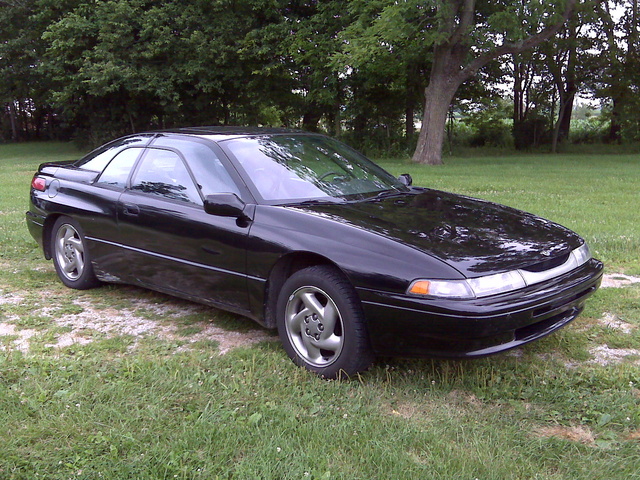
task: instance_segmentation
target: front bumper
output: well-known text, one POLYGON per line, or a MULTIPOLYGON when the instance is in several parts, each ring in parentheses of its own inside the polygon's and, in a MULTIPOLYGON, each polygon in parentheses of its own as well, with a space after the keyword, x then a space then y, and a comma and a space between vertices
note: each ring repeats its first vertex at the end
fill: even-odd
POLYGON ((545 336, 569 323, 581 313, 586 299, 596 291, 602 279, 603 265, 600 261, 592 259, 579 268, 543 283, 534 285, 518 291, 472 300, 428 299, 358 288, 368 326, 373 349, 378 355, 453 357, 479 357, 511 349, 545 336))

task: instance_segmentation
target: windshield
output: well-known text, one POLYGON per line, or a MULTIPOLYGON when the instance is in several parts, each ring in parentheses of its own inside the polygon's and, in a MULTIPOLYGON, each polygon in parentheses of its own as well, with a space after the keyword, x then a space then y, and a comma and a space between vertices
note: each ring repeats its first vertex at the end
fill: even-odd
POLYGON ((242 138, 225 141, 224 146, 230 150, 245 171, 245 175, 262 199, 274 203, 287 203, 313 199, 326 201, 366 198, 384 191, 407 191, 406 187, 391 175, 359 153, 337 140, 319 135, 292 134, 242 138))

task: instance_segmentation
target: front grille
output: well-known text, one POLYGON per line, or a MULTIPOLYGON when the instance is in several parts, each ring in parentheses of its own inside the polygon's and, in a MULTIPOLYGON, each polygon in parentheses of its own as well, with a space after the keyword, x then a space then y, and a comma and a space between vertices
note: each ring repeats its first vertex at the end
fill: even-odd
POLYGON ((557 329, 574 319, 579 314, 582 309, 582 306, 577 306, 557 314, 539 322, 515 330, 515 340, 526 340, 539 337, 557 329))
POLYGON ((569 258, 571 252, 554 258, 548 259, 544 261, 527 267, 522 269, 523 270, 536 273, 546 271, 561 265, 565 263, 569 258))
POLYGON ((592 286, 572 296, 563 299, 557 302, 552 303, 541 308, 534 310, 533 317, 536 318, 544 315, 565 305, 573 303, 575 301, 587 296, 596 290, 597 286, 592 286))

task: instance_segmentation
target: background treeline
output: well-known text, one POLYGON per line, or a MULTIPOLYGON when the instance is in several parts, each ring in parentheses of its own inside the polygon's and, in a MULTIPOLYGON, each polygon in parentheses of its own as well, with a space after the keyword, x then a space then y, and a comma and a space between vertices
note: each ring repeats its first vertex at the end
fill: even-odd
MULTIPOLYGON (((430 0, 397 2, 385 0, 301 1, 257 0, 0 0, 0 142, 42 139, 78 139, 93 145, 118 135, 147 129, 200 124, 282 126, 324 131, 343 138, 363 150, 390 153, 413 152, 425 103, 425 91, 444 36, 438 23, 451 9, 475 8, 467 46, 469 53, 482 50, 481 42, 525 39, 531 28, 550 16, 548 3, 561 10, 564 2, 430 0)), ((449 110, 445 145, 502 146, 524 149, 548 144, 554 150, 564 142, 634 142, 640 140, 640 56, 637 0, 577 1, 571 16, 553 37, 532 48, 500 56, 485 65, 458 89, 449 110), (597 110, 577 109, 576 96, 597 101, 597 110)))

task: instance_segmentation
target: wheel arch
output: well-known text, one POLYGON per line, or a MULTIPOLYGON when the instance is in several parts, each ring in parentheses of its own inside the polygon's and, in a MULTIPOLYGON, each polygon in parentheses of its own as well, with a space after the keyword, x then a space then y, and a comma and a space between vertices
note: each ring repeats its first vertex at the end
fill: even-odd
POLYGON ((333 267, 343 275, 345 279, 351 283, 345 272, 336 264, 324 256, 315 253, 303 251, 292 252, 280 258, 272 268, 266 283, 265 290, 264 315, 264 324, 269 328, 275 328, 276 324, 276 312, 278 295, 282 287, 288 278, 297 271, 316 265, 325 265, 333 267))
POLYGON ((52 251, 51 244, 53 227, 56 222, 60 217, 66 216, 62 214, 52 214, 47 216, 44 222, 43 227, 42 239, 43 243, 43 251, 44 255, 47 260, 52 260, 52 251))

